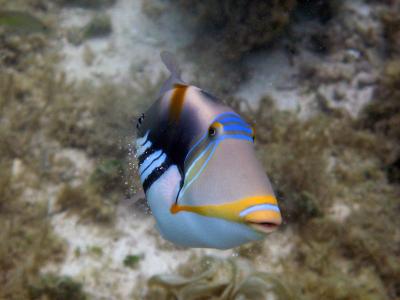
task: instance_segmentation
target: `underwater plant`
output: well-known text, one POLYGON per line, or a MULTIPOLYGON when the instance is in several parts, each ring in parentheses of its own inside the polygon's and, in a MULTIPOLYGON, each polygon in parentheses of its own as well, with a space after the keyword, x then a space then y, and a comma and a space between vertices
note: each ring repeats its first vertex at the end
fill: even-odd
POLYGON ((222 259, 211 256, 205 256, 199 259, 192 259, 178 267, 178 274, 174 275, 157 275, 150 278, 148 282, 148 291, 145 297, 147 299, 250 299, 264 299, 268 296, 273 295, 274 299, 280 299, 284 300, 299 299, 290 293, 288 289, 282 282, 279 276, 276 276, 266 273, 254 271, 252 266, 247 261, 236 259, 222 259))
POLYGON ((56 0, 56 4, 57 3, 64 6, 80 7, 90 9, 98 9, 111 6, 116 3, 116 0, 56 0))
POLYGON ((42 299, 65 300, 75 299, 78 300, 83 300, 88 299, 82 288, 82 284, 73 280, 72 278, 65 276, 59 276, 55 274, 51 274, 42 275, 36 282, 29 284, 29 299, 42 299))
MULTIPOLYGON (((94 38, 102 38, 106 37, 111 34, 113 29, 112 27, 112 23, 111 19, 109 15, 103 13, 99 13, 94 16, 87 24, 82 27, 76 26, 67 29, 66 33, 66 37, 68 41, 72 44, 76 46, 80 45, 86 40, 94 38)), ((86 50, 85 57, 89 57, 88 52, 88 46, 86 46, 86 50)))
POLYGON ((139 263, 143 256, 144 255, 135 255, 131 254, 129 255, 128 255, 124 258, 123 263, 124 266, 130 268, 137 268, 139 263))
POLYGON ((112 24, 111 19, 108 15, 104 14, 99 14, 92 18, 89 22, 83 29, 83 38, 86 39, 92 38, 103 37, 109 35, 112 31, 112 24))
POLYGON ((74 213, 80 216, 81 220, 86 221, 90 220, 99 224, 109 224, 114 221, 116 208, 117 198, 108 196, 107 198, 102 196, 96 189, 94 186, 89 183, 88 184, 76 187, 72 187, 69 185, 64 185, 58 195, 56 203, 58 212, 62 212, 66 211, 70 213, 74 213))
POLYGON ((381 76, 379 84, 374 93, 374 100, 364 108, 360 121, 360 125, 386 137, 386 138, 392 140, 394 149, 393 154, 387 157, 385 167, 389 180, 398 184, 400 181, 400 148, 398 142, 400 139, 400 57, 396 60, 389 60, 386 64, 381 76))
POLYGON ((203 40, 209 38, 214 41, 218 41, 218 49, 216 49, 225 59, 236 60, 246 52, 268 44, 280 35, 289 24, 290 16, 296 5, 296 0, 277 1, 273 0, 263 1, 254 0, 250 1, 214 1, 210 0, 206 1, 185 1, 179 0, 175 3, 184 9, 199 24, 198 33, 201 34, 206 31, 210 34, 207 36, 202 35, 202 42, 198 45, 203 52, 208 50, 203 46, 214 44, 203 40))
POLYGON ((27 34, 36 33, 48 33, 49 29, 40 19, 26 12, 21 11, 5 10, 0 10, 0 29, 3 30, 7 33, 27 34))

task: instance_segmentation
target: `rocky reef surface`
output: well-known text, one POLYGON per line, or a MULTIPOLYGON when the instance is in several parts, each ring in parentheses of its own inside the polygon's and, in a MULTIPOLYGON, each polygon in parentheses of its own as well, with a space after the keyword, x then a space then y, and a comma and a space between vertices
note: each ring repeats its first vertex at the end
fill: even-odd
POLYGON ((0 0, 0 242, 0 299, 361 299, 398 299, 400 295, 399 169, 400 87, 400 1, 253 1, 65 0, 0 0), (132 144, 134 140, 133 120, 152 103, 165 73, 158 55, 163 48, 175 52, 182 64, 183 76, 190 82, 214 92, 254 124, 257 132, 257 153, 272 181, 281 204, 285 222, 283 228, 262 241, 226 251, 179 248, 163 240, 154 227, 154 221, 144 200, 132 201, 140 189, 132 144))

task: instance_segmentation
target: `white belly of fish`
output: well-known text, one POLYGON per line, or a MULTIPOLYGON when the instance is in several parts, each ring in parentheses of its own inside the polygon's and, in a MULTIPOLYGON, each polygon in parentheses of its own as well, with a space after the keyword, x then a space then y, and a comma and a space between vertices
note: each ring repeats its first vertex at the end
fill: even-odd
POLYGON ((162 236, 166 239, 174 243, 182 246, 227 249, 240 245, 247 242, 262 239, 263 235, 242 224, 228 221, 221 219, 207 217, 189 212, 179 212, 173 215, 170 211, 170 207, 175 201, 179 188, 181 177, 177 167, 173 165, 156 181, 151 185, 146 194, 147 201, 157 222, 157 226, 162 236))

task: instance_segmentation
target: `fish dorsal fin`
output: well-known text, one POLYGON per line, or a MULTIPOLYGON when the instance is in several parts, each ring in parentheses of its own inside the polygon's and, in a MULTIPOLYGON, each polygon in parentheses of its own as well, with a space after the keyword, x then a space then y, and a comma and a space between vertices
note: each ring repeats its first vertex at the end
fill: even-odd
POLYGON ((170 74, 169 78, 165 81, 160 91, 159 96, 160 96, 169 90, 172 89, 175 84, 185 84, 185 83, 181 78, 181 71, 177 62, 177 61, 172 53, 167 51, 162 51, 160 55, 161 59, 167 68, 169 70, 170 74))
POLYGON ((181 71, 178 64, 176 59, 172 53, 167 51, 162 51, 160 55, 161 59, 169 71, 170 71, 171 75, 180 79, 181 73, 181 71))

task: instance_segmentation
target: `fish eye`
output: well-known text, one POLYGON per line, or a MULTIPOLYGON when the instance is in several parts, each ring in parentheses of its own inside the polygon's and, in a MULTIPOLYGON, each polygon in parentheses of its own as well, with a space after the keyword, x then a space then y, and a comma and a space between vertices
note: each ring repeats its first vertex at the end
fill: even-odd
POLYGON ((208 135, 211 137, 214 137, 215 136, 217 132, 216 128, 215 128, 212 126, 211 126, 208 131, 208 135))
POLYGON ((210 138, 215 137, 218 133, 219 132, 223 129, 223 125, 222 124, 218 122, 215 122, 211 124, 208 130, 208 135, 210 138))

